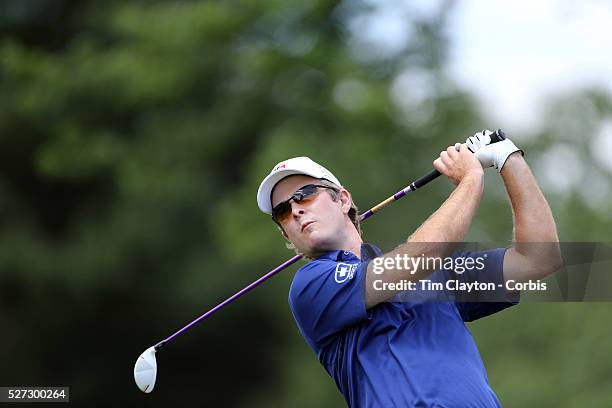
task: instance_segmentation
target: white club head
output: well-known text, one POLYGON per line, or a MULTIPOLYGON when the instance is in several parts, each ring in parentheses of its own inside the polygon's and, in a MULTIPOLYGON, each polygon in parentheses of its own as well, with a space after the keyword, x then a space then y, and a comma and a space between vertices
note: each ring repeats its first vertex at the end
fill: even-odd
POLYGON ((155 354, 156 350, 154 345, 143 352, 136 361, 134 368, 134 378, 137 385, 140 390, 146 393, 150 393, 153 389, 155 384, 157 371, 157 366, 155 354))

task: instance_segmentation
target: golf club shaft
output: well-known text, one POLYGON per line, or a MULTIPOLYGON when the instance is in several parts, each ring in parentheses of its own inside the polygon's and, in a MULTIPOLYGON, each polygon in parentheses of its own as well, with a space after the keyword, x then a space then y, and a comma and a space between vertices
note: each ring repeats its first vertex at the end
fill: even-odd
MULTIPOLYGON (((222 308, 250 291, 294 263, 301 259, 304 255, 298 254, 283 263, 219 304, 154 346, 157 351, 166 344, 201 321, 207 318, 222 308)), ((390 204, 404 197, 409 193, 418 189, 432 181, 441 175, 436 169, 416 180, 406 187, 370 209, 359 216, 362 223, 376 213, 390 204)), ((491 143, 495 143, 505 139, 505 135, 501 129, 499 129, 491 135, 491 143)))
POLYGON ((289 266, 301 259, 304 256, 300 254, 293 257, 283 263, 227 299, 205 313, 162 341, 155 345, 155 349, 158 350, 166 344, 201 321, 205 319, 236 299, 242 296, 250 291, 289 266))

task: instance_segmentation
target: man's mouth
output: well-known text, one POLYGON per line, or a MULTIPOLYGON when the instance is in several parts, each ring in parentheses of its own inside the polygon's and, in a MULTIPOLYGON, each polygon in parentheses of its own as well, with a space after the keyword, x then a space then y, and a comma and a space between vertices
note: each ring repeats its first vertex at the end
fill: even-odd
POLYGON ((316 221, 308 221, 303 224, 302 223, 301 232, 302 232, 310 225, 316 221))

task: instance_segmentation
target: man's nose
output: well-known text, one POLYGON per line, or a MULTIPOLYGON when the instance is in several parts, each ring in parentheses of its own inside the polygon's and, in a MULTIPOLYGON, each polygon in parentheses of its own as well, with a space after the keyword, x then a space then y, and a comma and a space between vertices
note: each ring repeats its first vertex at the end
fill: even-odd
POLYGON ((296 218, 305 214, 304 208, 300 203, 292 202, 291 205, 292 209, 292 213, 295 218, 296 218))

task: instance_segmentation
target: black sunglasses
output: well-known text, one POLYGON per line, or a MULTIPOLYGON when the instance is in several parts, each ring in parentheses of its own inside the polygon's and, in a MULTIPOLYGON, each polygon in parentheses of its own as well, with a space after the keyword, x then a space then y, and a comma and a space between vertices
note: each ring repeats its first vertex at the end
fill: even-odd
POLYGON ((329 189, 338 192, 336 188, 330 186, 310 184, 300 188, 293 193, 290 198, 276 205, 272 210, 272 218, 278 222, 283 221, 290 215, 292 210, 291 203, 292 200, 297 203, 304 202, 314 197, 311 197, 316 193, 319 188, 329 189))

